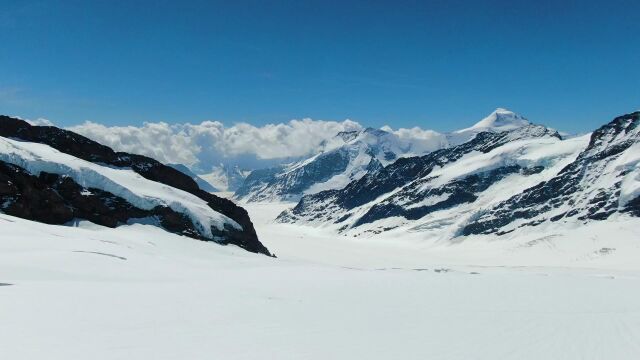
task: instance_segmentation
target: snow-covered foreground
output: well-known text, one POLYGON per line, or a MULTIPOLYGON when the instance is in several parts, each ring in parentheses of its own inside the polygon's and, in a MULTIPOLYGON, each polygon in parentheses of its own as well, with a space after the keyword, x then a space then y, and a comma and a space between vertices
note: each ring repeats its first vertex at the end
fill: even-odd
POLYGON ((526 227, 500 237, 492 235, 478 235, 445 240, 438 236, 438 231, 411 231, 407 228, 380 234, 370 237, 359 237, 333 234, 332 228, 315 227, 272 222, 281 211, 296 205, 292 203, 249 203, 243 205, 249 212, 258 229, 261 241, 280 258, 330 265, 371 269, 400 267, 405 268, 414 268, 434 266, 559 268, 617 270, 640 271, 640 230, 637 218, 622 216, 611 217, 609 221, 593 222, 582 224, 553 223, 540 225, 534 228, 526 227))
POLYGON ((77 228, 44 225, 0 214, 0 350, 2 359, 447 359, 640 359, 640 250, 628 238, 634 235, 630 221, 619 220, 618 239, 593 238, 596 228, 579 229, 564 242, 551 238, 532 243, 533 238, 510 245, 478 239, 478 244, 419 244, 416 239, 347 239, 292 225, 270 223, 284 205, 248 205, 261 240, 280 257, 275 259, 248 253, 238 248, 191 240, 140 224, 111 229, 82 224, 77 228))

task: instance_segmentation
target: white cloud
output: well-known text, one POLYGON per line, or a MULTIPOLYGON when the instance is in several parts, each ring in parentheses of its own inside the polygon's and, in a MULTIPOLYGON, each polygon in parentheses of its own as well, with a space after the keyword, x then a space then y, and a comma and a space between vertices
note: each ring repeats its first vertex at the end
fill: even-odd
MULTIPOLYGON (((221 163, 249 168, 267 167, 280 163, 299 159, 317 153, 325 143, 335 137, 340 131, 350 131, 364 129, 359 123, 349 120, 339 122, 307 119, 257 126, 241 123, 228 127, 217 121, 205 121, 199 124, 170 124, 163 122, 148 122, 139 127, 133 126, 108 126, 88 121, 80 125, 67 128, 110 147, 115 150, 140 154, 152 157, 164 163, 182 163, 199 172, 208 172, 221 163)), ((442 147, 446 142, 446 136, 437 132, 416 127, 408 129, 393 129, 386 125, 381 129, 397 135, 404 143, 410 143, 414 153, 428 152, 442 147)))
POLYGON ((144 123, 143 127, 127 126, 123 127, 117 126, 109 127, 88 121, 81 125, 73 126, 68 129, 108 146, 115 150, 145 155, 166 163, 181 163, 192 166, 198 162, 198 154, 202 150, 191 137, 179 130, 177 126, 173 126, 163 122, 153 123, 144 123))
POLYGON ((417 154, 429 152, 448 146, 448 141, 446 135, 432 130, 425 130, 418 127, 408 128, 400 128, 394 131, 390 126, 386 125, 380 129, 394 134, 406 143, 412 144, 412 151, 417 154))
POLYGON ((341 122, 305 119, 292 120, 287 123, 270 124, 259 127, 244 123, 226 127, 219 121, 205 121, 199 124, 181 124, 171 125, 163 122, 153 123, 145 123, 140 127, 128 126, 124 127, 116 126, 109 127, 89 121, 69 129, 118 150, 146 155, 166 163, 180 163, 206 171, 223 161, 240 164, 251 162, 255 163, 261 160, 265 163, 286 159, 303 157, 318 151, 323 141, 332 137, 340 131, 358 130, 362 128, 357 122, 346 120, 341 122))

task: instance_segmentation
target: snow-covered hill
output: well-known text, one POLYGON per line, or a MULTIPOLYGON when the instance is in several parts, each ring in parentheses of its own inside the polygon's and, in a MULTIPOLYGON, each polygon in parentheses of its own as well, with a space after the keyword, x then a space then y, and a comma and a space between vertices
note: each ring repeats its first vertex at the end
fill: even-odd
POLYGON ((123 224, 139 222, 156 224, 168 231, 203 240, 210 240, 225 244, 234 244, 254 252, 269 254, 268 250, 260 243, 246 211, 228 200, 220 198, 200 188, 192 178, 171 167, 163 165, 152 159, 137 155, 114 152, 110 149, 72 132, 48 126, 33 126, 21 120, 7 117, 0 117, 0 211, 10 215, 51 224, 63 224, 83 219, 105 226, 115 227, 123 224))
POLYGON ((336 231, 356 236, 376 234, 389 231, 420 232, 425 236, 449 240, 463 235, 476 234, 504 234, 523 226, 532 226, 549 221, 572 223, 605 219, 615 213, 624 213, 633 216, 640 216, 638 168, 638 128, 640 113, 634 113, 616 119, 590 135, 564 140, 553 130, 519 121, 503 121, 495 117, 485 119, 468 131, 496 126, 507 131, 485 131, 477 133, 470 141, 420 157, 404 158, 352 182, 343 188, 304 196, 294 208, 284 212, 278 217, 278 221, 332 228, 336 231))

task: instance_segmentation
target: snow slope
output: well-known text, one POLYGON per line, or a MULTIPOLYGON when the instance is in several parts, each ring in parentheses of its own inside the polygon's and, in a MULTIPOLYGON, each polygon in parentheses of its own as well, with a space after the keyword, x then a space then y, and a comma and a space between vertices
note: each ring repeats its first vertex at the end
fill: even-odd
POLYGON ((0 160, 23 168, 35 175, 45 172, 71 177, 75 182, 86 188, 97 188, 122 197, 135 206, 142 209, 151 209, 158 205, 167 206, 176 211, 187 215, 201 234, 208 238, 212 237, 212 227, 221 230, 227 225, 242 230, 241 226, 234 221, 210 208, 205 201, 187 192, 156 182, 148 180, 131 170, 98 165, 58 151, 44 144, 19 141, 0 137, 0 160))
MULTIPOLYGON (((249 208, 261 238, 281 256, 277 259, 254 255, 232 246, 222 247, 205 242, 189 241, 154 227, 140 224, 109 229, 81 223, 79 228, 46 225, 0 214, 0 324, 0 354, 11 360, 38 359, 243 359, 461 359, 634 359, 640 357, 640 271, 637 260, 638 245, 620 240, 629 237, 590 238, 604 229, 579 230, 572 242, 579 249, 564 246, 568 241, 552 238, 519 249, 510 242, 481 240, 473 243, 413 247, 339 239, 293 225, 270 222, 282 208, 271 209, 259 204, 249 208), (530 266, 511 266, 524 260, 530 266), (602 247, 618 247, 606 252, 602 247), (481 266, 488 263, 504 266, 481 266)), ((634 230, 637 239, 637 227, 630 223, 615 233, 634 230)))

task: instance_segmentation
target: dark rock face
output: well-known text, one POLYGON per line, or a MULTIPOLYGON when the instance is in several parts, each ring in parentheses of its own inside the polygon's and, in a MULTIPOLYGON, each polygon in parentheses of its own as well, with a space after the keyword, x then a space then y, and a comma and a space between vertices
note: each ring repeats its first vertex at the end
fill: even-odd
POLYGON ((401 158, 386 167, 379 168, 352 182, 343 189, 326 191, 304 196, 294 208, 281 214, 277 220, 282 222, 313 221, 323 221, 340 223, 351 217, 348 211, 372 202, 381 196, 400 188, 404 188, 378 204, 374 205, 361 217, 351 225, 355 227, 391 216, 401 216, 409 220, 418 219, 432 212, 449 208, 464 203, 476 201, 475 193, 482 191, 511 173, 520 172, 526 175, 541 172, 543 168, 523 168, 516 166, 509 166, 497 169, 488 173, 473 175, 430 190, 424 194, 417 189, 432 180, 429 176, 434 169, 456 161, 465 155, 474 151, 486 153, 511 141, 529 138, 546 137, 560 137, 557 132, 541 126, 531 125, 512 131, 497 133, 487 132, 479 133, 471 140, 460 145, 435 151, 421 157, 401 158), (447 197, 430 205, 411 207, 424 199, 433 196, 447 197))
POLYGON ((19 167, 0 162, 0 208, 7 214, 50 224, 63 224, 73 219, 73 210, 56 191, 41 181, 36 177, 31 175, 19 167))
POLYGON ((401 216, 409 220, 417 220, 432 212, 447 209, 465 203, 473 203, 477 198, 476 193, 484 191, 491 185, 508 175, 523 170, 518 165, 504 167, 481 174, 475 174, 461 179, 455 180, 440 187, 432 188, 425 192, 417 192, 418 188, 428 181, 415 181, 381 203, 374 206, 353 225, 356 226, 393 216, 401 216), (417 206, 411 206, 419 203, 424 198, 443 197, 444 199, 429 205, 417 206), (396 205, 398 199, 402 199, 403 206, 396 205))
MULTIPOLYGON (((258 240, 255 230, 246 210, 238 206, 230 200, 221 198, 199 188, 193 179, 181 172, 169 166, 164 165, 153 159, 144 156, 114 151, 110 148, 73 132, 49 126, 33 126, 24 121, 6 116, 0 116, 0 136, 48 145, 60 151, 91 162, 118 167, 129 168, 147 179, 168 185, 190 193, 206 201, 212 209, 230 218, 243 227, 243 231, 229 229, 220 235, 227 239, 227 243, 234 244, 252 252, 270 255, 269 251, 258 240)), ((165 222, 168 229, 181 221, 174 215, 167 214, 165 222)), ((64 217, 61 209, 60 219, 64 217)), ((47 196, 49 202, 54 200, 47 196)))
POLYGON ((626 174, 624 169, 614 170, 606 175, 615 179, 605 188, 596 185, 605 171, 608 164, 617 159, 621 153, 640 141, 638 129, 640 122, 640 112, 635 112, 615 119, 611 122, 595 131, 591 136, 589 144, 573 163, 564 168, 557 176, 546 182, 541 183, 501 203, 494 208, 484 212, 462 230, 463 235, 497 233, 513 230, 509 225, 515 221, 523 219, 530 220, 523 225, 533 225, 547 220, 554 221, 574 217, 580 220, 603 220, 618 212, 625 212, 637 216, 640 212, 640 198, 632 199, 621 209, 618 202, 622 177, 626 174))
POLYGON ((68 177, 43 172, 38 176, 32 175, 25 170, 17 166, 0 162, 0 210, 6 214, 50 224, 64 224, 74 219, 85 219, 97 224, 113 228, 131 219, 153 217, 168 231, 194 238, 205 240, 194 227, 192 221, 184 215, 176 212, 167 207, 158 206, 150 210, 140 209, 130 204, 126 200, 111 193, 93 188, 84 188, 68 177))

